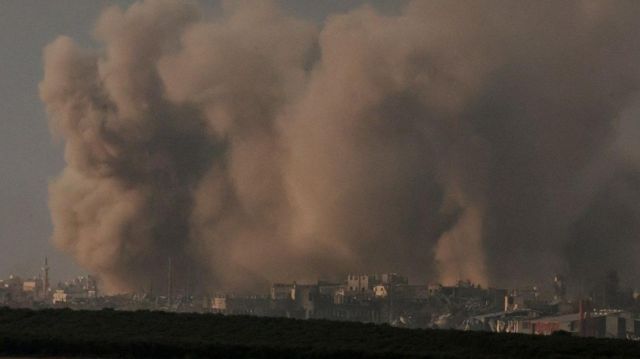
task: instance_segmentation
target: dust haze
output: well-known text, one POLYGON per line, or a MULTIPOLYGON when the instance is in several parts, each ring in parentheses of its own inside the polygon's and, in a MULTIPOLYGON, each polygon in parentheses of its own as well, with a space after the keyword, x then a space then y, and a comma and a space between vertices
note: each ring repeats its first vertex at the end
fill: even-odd
POLYGON ((98 47, 85 50, 63 35, 44 48, 45 75, 40 87, 54 137, 64 140, 66 168, 50 185, 50 208, 54 225, 53 242, 85 268, 97 273, 111 293, 163 285, 169 257, 182 264, 203 287, 246 291, 277 280, 336 278, 348 272, 388 271, 405 273, 414 280, 452 282, 465 278, 484 285, 505 286, 546 279, 557 271, 577 280, 591 280, 605 268, 618 269, 624 279, 640 284, 640 167, 627 152, 638 152, 633 143, 620 146, 621 120, 633 107, 640 82, 640 2, 630 1, 414 1, 392 16, 367 6, 330 16, 321 24, 297 17, 273 1, 228 1, 214 15, 197 2, 139 1, 127 8, 106 8, 93 30, 98 47))

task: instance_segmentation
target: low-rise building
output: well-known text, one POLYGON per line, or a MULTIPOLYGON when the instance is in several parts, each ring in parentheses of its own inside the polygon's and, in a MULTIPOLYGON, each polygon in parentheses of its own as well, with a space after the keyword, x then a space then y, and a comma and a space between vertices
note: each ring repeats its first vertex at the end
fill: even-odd
POLYGON ((5 305, 9 303, 10 295, 9 297, 9 292, 4 288, 0 287, 0 305, 5 305))
POLYGON ((32 300, 42 300, 45 296, 43 280, 40 278, 32 278, 23 282, 22 289, 23 294, 27 299, 32 300))
POLYGON ((211 300, 211 311, 215 313, 226 314, 227 310, 227 296, 225 295, 215 295, 211 300))
POLYGON ((57 289, 53 292, 52 299, 53 304, 67 303, 69 300, 68 294, 66 293, 65 293, 64 289, 57 289))

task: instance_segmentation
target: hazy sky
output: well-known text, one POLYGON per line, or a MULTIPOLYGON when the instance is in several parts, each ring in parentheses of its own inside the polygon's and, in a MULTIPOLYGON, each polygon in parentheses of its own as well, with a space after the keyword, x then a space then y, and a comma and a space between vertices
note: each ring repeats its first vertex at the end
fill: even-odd
MULTIPOLYGON (((91 46, 91 33, 93 25, 103 8, 112 4, 126 5, 132 1, 74 0, 40 1, 35 0, 2 0, 0 4, 0 68, 0 272, 0 279, 13 273, 23 275, 36 275, 44 256, 49 256, 53 277, 57 280, 84 273, 82 269, 77 267, 70 256, 60 253, 50 244, 51 224, 47 206, 47 183, 60 172, 64 165, 61 142, 51 139, 43 107, 38 95, 38 84, 43 77, 42 58, 42 48, 60 35, 68 35, 84 46, 91 46)), ((370 3, 384 11, 393 11, 399 7, 400 1, 321 0, 282 0, 283 7, 301 16, 321 21, 330 13, 345 11, 365 3, 370 3)), ((216 1, 209 1, 213 6, 216 1)))

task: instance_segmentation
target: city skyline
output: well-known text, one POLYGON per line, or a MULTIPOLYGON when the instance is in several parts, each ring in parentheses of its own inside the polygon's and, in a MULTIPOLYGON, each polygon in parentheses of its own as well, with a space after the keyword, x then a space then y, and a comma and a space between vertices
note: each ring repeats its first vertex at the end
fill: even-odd
POLYGON ((272 282, 269 287, 257 292, 240 294, 220 291, 208 291, 203 287, 193 287, 189 280, 174 278, 173 267, 169 262, 166 288, 148 288, 142 291, 112 295, 102 293, 96 276, 82 276, 61 282, 49 289, 47 282, 49 268, 46 260, 38 278, 23 278, 16 276, 0 279, 0 309, 19 308, 37 309, 66 308, 76 310, 105 310, 158 312, 193 313, 210 313, 227 316, 277 317, 386 324, 394 327, 418 329, 446 329, 539 335, 551 335, 558 331, 575 336, 616 338, 636 341, 640 339, 640 321, 637 316, 640 300, 640 291, 621 286, 617 272, 606 273, 584 293, 575 292, 575 284, 567 283, 564 277, 558 274, 542 285, 519 285, 514 288, 486 288, 467 280, 460 280, 451 286, 438 283, 415 283, 400 273, 350 273, 335 281, 317 279, 312 281, 272 282))
POLYGON ((640 0, 515 1, 511 0, 0 0, 0 357, 265 357, 519 357, 640 357, 640 14, 640 0))

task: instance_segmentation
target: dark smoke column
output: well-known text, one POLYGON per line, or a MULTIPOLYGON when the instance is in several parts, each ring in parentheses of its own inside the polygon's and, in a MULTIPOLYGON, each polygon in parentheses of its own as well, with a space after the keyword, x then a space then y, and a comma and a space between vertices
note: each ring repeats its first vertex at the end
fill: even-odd
POLYGON ((159 280, 165 271, 167 257, 172 256, 179 258, 189 256, 188 218, 193 199, 190 190, 208 166, 214 145, 203 133, 203 125, 193 109, 173 105, 164 100, 163 87, 155 69, 156 63, 168 46, 176 46, 181 30, 196 18, 196 9, 182 3, 162 1, 154 4, 135 4, 125 13, 116 8, 106 9, 96 28, 96 38, 106 46, 103 52, 79 49, 69 38, 61 37, 45 49, 45 78, 40 87, 42 100, 46 103, 53 131, 66 141, 65 154, 67 166, 61 175, 50 185, 50 206, 55 229, 53 239, 58 246, 74 255, 80 265, 98 273, 109 291, 131 290, 162 286, 159 280))
MULTIPOLYGON (((45 77, 39 88, 55 134, 65 140, 66 169, 50 186, 50 206, 55 229, 53 239, 60 248, 72 254, 82 266, 98 273, 110 291, 153 289, 166 290, 166 260, 173 258, 176 282, 199 281, 199 287, 251 288, 288 274, 296 256, 291 253, 287 230, 288 206, 279 163, 284 158, 275 121, 282 107, 303 88, 305 74, 303 69, 313 42, 314 26, 286 16, 271 2, 225 3, 223 17, 216 22, 200 20, 201 11, 191 3, 176 1, 147 1, 136 3, 125 11, 115 7, 105 10, 96 27, 96 38, 104 47, 99 51, 82 50, 66 37, 59 38, 45 49, 45 77)), ((304 258, 298 257, 298 273, 304 272, 304 258)))

